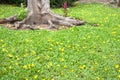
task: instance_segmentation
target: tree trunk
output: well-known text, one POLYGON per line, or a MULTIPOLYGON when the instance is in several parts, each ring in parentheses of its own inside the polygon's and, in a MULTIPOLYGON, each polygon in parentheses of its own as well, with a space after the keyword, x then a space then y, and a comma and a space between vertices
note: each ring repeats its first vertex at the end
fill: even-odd
POLYGON ((117 6, 120 7, 120 0, 118 0, 118 2, 117 6))
POLYGON ((27 9, 28 7, 28 14, 27 19, 26 17, 23 21, 15 23, 15 24, 14 26, 18 28, 16 29, 27 28, 34 29, 38 29, 38 26, 41 25, 47 25, 49 29, 50 28, 54 28, 52 27, 57 28, 59 28, 59 26, 66 26, 70 27, 74 25, 81 25, 85 23, 86 22, 82 21, 71 18, 61 16, 54 13, 50 10, 50 0, 28 0, 27 4, 28 3, 27 9))

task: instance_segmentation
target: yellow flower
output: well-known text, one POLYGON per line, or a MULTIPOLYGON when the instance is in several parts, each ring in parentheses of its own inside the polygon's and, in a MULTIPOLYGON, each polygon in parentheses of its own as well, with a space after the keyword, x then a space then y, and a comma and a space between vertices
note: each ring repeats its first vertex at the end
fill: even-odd
POLYGON ((91 38, 91 35, 88 35, 88 38, 91 38))
POLYGON ((53 77, 51 80, 55 80, 53 77))
POLYGON ((78 77, 78 75, 75 76, 78 77))
POLYGON ((19 60, 21 59, 17 57, 17 60, 19 60))
POLYGON ((4 42, 1 38, 0 42, 4 42))
POLYGON ((14 56, 11 54, 7 54, 8 57, 12 58, 14 56))
POLYGON ((66 60, 63 58, 61 58, 60 61, 63 62, 66 60))
POLYGON ((103 41, 104 44, 107 42, 103 41))
POLYGON ((38 75, 36 75, 35 74, 34 79, 37 79, 38 77, 38 75))
POLYGON ((86 65, 82 65, 81 67, 80 65, 80 69, 85 69, 86 67, 86 65))
POLYGON ((31 64, 31 67, 35 67, 35 64, 31 64))
POLYGON ((119 68, 119 65, 117 64, 116 63, 115 68, 119 68))
POLYGON ((59 67, 60 67, 60 64, 56 65, 59 67))
POLYGON ((12 66, 9 66, 9 69, 12 69, 12 66))
POLYGON ((64 64, 64 68, 67 68, 66 64, 65 66, 64 64))
POLYGON ((52 42, 52 39, 49 39, 48 42, 52 42))
POLYGON ((117 71, 120 72, 120 70, 117 71))
POLYGON ((72 33, 74 30, 75 29, 71 29, 72 33))
POLYGON ((8 53, 8 51, 4 48, 2 48, 2 51, 8 53))
POLYGON ((118 78, 120 78, 120 74, 119 73, 118 78))
POLYGON ((102 57, 105 59, 107 59, 107 57, 105 56, 102 57))
POLYGON ((55 45, 51 44, 49 45, 53 47, 55 45))
POLYGON ((63 43, 59 43, 62 45, 63 45, 63 43))
POLYGON ((50 61, 49 66, 53 66, 53 63, 51 62, 50 61))
POLYGON ((62 48, 61 51, 64 52, 64 48, 62 48))
POLYGON ((98 77, 95 78, 98 80, 100 80, 100 78, 98 77))
POLYGON ((30 69, 31 68, 31 64, 28 64, 28 68, 30 69))
POLYGON ((57 46, 59 43, 60 42, 56 42, 57 46))
POLYGON ((71 69, 70 72, 74 72, 74 69, 71 69))
POLYGON ((26 57, 28 56, 28 53, 27 53, 22 56, 26 57))
POLYGON ((118 32, 112 32, 112 34, 116 34, 118 32))
POLYGON ((54 48, 50 48, 48 49, 52 51, 53 49, 54 48))
POLYGON ((34 51, 31 52, 33 53, 31 54, 36 55, 36 52, 34 51))
POLYGON ((29 80, 27 77, 25 80, 29 80))
POLYGON ((27 69, 27 66, 25 65, 22 67, 25 69, 27 69))
POLYGON ((2 47, 3 48, 7 45, 5 44, 3 44, 2 47))
POLYGON ((107 71, 109 69, 105 68, 104 67, 104 71, 107 71))
POLYGON ((17 62, 14 64, 19 65, 19 63, 17 62))

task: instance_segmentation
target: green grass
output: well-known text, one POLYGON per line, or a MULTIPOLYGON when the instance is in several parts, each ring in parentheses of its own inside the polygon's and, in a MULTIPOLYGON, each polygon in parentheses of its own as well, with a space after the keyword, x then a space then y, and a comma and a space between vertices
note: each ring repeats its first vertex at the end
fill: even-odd
MULTIPOLYGON (((0 27, 0 80, 120 80, 120 8, 114 8, 100 4, 80 4, 75 7, 71 8, 70 7, 70 12, 69 16, 71 16, 87 21, 89 24, 84 25, 79 27, 74 27, 69 29, 57 31, 39 30, 33 30, 35 31, 29 30, 10 30, 6 28, 0 27), (99 25, 99 27, 94 27, 90 25, 95 23, 99 25)), ((14 14, 19 13, 20 8, 6 5, 0 5, 0 18, 4 18, 14 14)), ((55 9, 53 10, 57 13, 63 14, 61 10, 62 9, 55 9)))

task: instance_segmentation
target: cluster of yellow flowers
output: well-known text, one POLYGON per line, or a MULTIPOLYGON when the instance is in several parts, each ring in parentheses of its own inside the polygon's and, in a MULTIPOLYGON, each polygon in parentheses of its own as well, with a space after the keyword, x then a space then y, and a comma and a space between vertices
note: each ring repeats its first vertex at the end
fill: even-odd
POLYGON ((81 67, 80 65, 80 69, 85 69, 86 67, 86 65, 82 65, 81 67))
POLYGON ((32 64, 25 65, 24 64, 23 69, 30 69, 36 66, 33 62, 32 64))

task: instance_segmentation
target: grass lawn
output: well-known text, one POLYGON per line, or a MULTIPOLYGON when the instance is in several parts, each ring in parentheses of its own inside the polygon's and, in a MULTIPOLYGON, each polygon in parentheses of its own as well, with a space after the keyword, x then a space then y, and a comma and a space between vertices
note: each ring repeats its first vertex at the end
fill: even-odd
MULTIPOLYGON (((69 9, 69 16, 70 16, 84 20, 88 22, 88 24, 78 27, 73 27, 69 29, 56 31, 40 30, 10 30, 6 28, 0 27, 0 80, 120 80, 120 8, 114 8, 100 4, 96 3, 92 3, 94 4, 81 4, 76 6, 69 9), (94 24, 94 23, 98 25, 98 27, 95 27, 90 24, 94 24)), ((7 5, 0 5, 0 18, 3 18, 19 13, 20 8, 18 7, 11 6, 7 5)), ((63 14, 62 10, 60 9, 53 9, 56 13, 63 14)))

